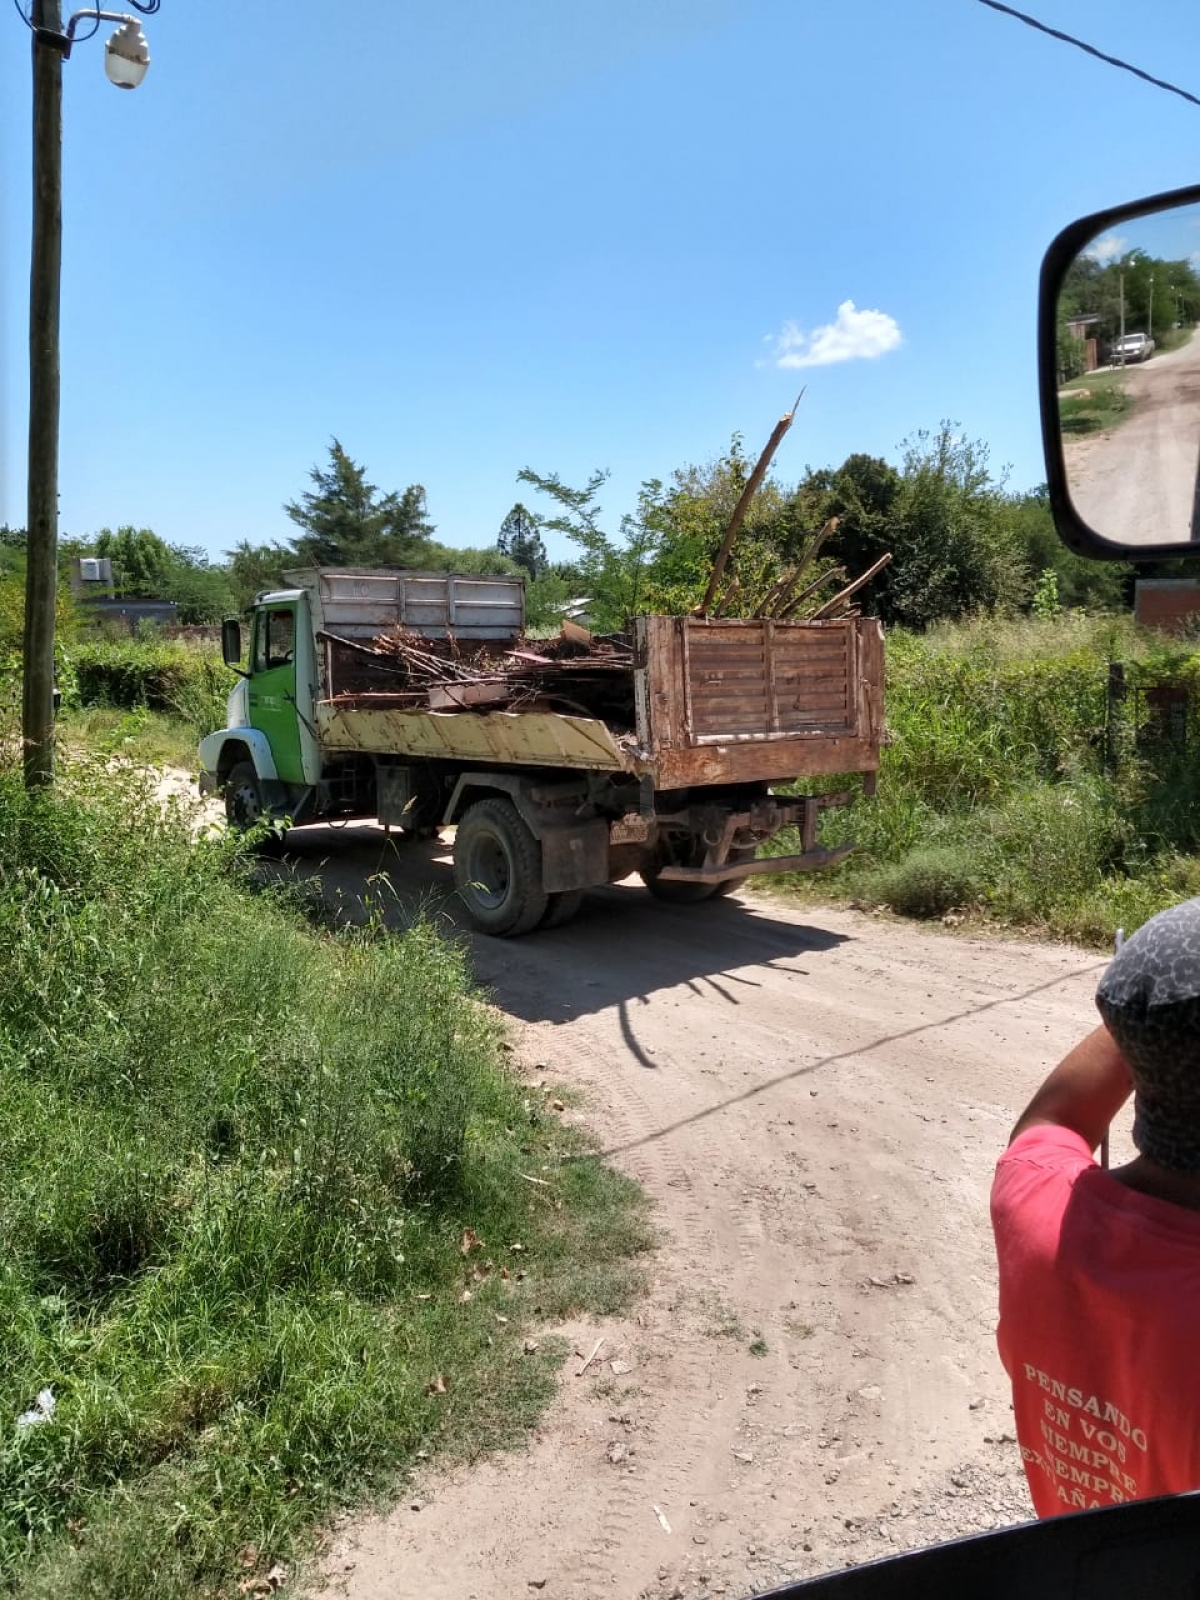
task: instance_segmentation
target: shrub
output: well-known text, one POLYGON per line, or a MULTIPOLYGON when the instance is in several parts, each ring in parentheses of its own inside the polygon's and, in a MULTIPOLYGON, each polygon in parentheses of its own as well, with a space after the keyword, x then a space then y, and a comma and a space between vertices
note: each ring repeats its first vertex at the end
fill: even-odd
POLYGON ((1125 727, 1117 729, 1120 760, 1115 771, 1108 767, 1107 684, 1110 661, 1130 663, 1130 681, 1177 683, 1200 694, 1200 656, 1189 643, 1144 633, 1127 620, 1065 613, 1054 619, 990 620, 940 628, 922 636, 896 632, 887 639, 887 734, 876 796, 824 817, 821 840, 832 847, 852 840, 856 851, 839 869, 794 886, 881 902, 920 917, 971 907, 1019 924, 1108 944, 1116 925, 1135 924, 1181 895, 1176 885, 1196 875, 1191 855, 1200 845, 1200 740, 1150 742, 1131 697, 1125 727))
POLYGON ((142 707, 175 715, 200 734, 224 725, 226 697, 237 679, 218 656, 179 644, 131 639, 91 642, 75 646, 70 655, 81 704, 131 709, 142 707))
POLYGON ((981 898, 982 886, 978 864, 966 847, 946 845, 915 849, 897 863, 877 869, 867 877, 864 894, 902 914, 922 918, 934 917, 975 904, 981 898))

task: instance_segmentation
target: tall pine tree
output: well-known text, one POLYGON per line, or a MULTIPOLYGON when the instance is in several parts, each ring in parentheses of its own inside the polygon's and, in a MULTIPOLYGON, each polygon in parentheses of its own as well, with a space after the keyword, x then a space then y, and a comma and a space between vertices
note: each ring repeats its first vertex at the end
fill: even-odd
POLYGON ((435 530, 427 515, 424 488, 415 484, 400 492, 381 493, 375 485, 367 481, 365 468, 351 458, 335 437, 330 447, 328 468, 312 467, 309 476, 314 488, 283 507, 286 513, 303 532, 294 542, 296 557, 302 563, 323 566, 404 566, 419 563, 421 549, 435 530))
POLYGON ((524 569, 532 580, 537 578, 547 565, 547 554, 540 532, 541 519, 518 501, 511 509, 502 522, 497 540, 497 549, 524 569))

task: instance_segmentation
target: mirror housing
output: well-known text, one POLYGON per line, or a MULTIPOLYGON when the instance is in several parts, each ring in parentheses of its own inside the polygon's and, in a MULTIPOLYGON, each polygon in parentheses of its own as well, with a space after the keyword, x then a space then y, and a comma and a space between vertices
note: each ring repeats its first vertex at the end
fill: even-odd
POLYGON ((1200 243, 1200 185, 1145 198, 1082 218, 1060 232, 1047 251, 1041 271, 1038 318, 1038 381, 1049 502, 1060 539, 1080 556, 1140 564, 1200 554, 1200 259, 1190 260, 1200 243), (1067 356, 1083 362, 1077 372, 1064 374, 1064 337, 1067 356), (1127 225, 1151 219, 1130 238, 1127 225), (1162 216, 1192 208, 1189 219, 1162 216), (1159 269, 1157 317, 1154 286, 1156 265, 1159 269), (1077 279, 1063 299, 1072 268, 1077 279), (1091 298, 1090 314, 1075 300, 1091 298))
POLYGON ((222 657, 227 666, 238 669, 242 658, 242 650, 240 622, 236 619, 227 619, 222 622, 221 629, 222 657))

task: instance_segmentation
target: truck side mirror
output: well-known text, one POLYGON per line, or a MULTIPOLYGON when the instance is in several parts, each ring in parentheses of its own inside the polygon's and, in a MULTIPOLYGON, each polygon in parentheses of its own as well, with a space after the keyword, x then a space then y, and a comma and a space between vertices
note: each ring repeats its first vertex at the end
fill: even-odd
POLYGON ((240 622, 236 619, 226 619, 221 626, 222 655, 225 665, 236 668, 239 666, 242 658, 242 650, 240 622))
POLYGON ((1142 563, 1200 553, 1200 259, 1194 253, 1200 221, 1199 185, 1143 199, 1080 219, 1057 236, 1044 258, 1039 295, 1038 360, 1042 427, 1050 505, 1061 541, 1083 556, 1142 563))

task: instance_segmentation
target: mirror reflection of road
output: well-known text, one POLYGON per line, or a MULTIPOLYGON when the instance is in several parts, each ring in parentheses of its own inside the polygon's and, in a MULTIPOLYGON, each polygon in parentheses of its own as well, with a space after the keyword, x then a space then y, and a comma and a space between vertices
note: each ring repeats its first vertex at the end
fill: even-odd
POLYGON ((1181 349, 1152 357, 1145 365, 1127 367, 1123 382, 1134 404, 1132 415, 1112 428, 1086 438, 1064 437, 1064 455, 1071 496, 1081 518, 1098 533, 1119 543, 1139 545, 1192 540, 1200 460, 1200 334, 1181 349))

